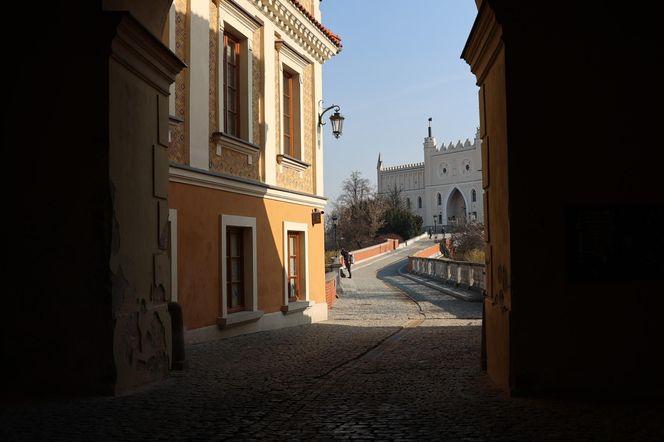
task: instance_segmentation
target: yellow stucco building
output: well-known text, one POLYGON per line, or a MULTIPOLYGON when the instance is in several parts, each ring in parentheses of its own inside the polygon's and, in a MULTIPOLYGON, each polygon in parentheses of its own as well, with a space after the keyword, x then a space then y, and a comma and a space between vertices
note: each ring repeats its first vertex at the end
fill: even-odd
POLYGON ((321 212, 326 202, 323 196, 323 138, 318 116, 322 110, 322 64, 341 51, 340 39, 320 23, 319 0, 174 0, 162 39, 187 65, 171 88, 169 111, 171 116, 169 158, 169 207, 171 272, 171 298, 182 305, 187 342, 326 320, 323 224, 315 214, 321 212))

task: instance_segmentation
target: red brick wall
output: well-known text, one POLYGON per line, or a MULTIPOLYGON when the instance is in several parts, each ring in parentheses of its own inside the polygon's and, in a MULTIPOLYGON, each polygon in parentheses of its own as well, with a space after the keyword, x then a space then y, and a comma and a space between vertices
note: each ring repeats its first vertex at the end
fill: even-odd
POLYGON ((336 276, 328 279, 326 276, 325 291, 326 301, 329 309, 331 309, 336 301, 336 276))
POLYGON ((440 252, 440 246, 437 244, 427 248, 419 251, 413 255, 411 256, 420 257, 429 257, 436 254, 440 252))
POLYGON ((350 252, 352 253, 355 259, 355 264, 361 261, 395 249, 399 246, 399 241, 395 239, 389 239, 383 243, 377 245, 362 249, 350 252))

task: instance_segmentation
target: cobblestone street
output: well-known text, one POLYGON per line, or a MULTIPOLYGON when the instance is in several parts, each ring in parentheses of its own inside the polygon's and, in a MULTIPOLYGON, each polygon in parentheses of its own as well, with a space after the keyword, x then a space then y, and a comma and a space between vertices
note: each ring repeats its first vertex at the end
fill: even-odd
POLYGON ((252 334, 192 346, 187 349, 188 371, 173 374, 165 382, 130 395, 110 398, 92 398, 50 402, 3 403, 0 440, 323 440, 346 439, 475 441, 558 441, 581 440, 614 441, 664 441, 662 426, 664 408, 661 403, 581 400, 556 400, 509 398, 492 385, 480 367, 481 303, 468 302, 435 292, 398 274, 405 256, 419 245, 355 266, 352 279, 342 281, 345 289, 324 323, 252 334))

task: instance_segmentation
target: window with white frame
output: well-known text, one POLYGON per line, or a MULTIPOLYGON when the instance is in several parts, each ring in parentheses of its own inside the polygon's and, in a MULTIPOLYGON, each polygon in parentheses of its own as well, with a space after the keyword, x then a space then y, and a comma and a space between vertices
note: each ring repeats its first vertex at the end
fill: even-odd
POLYGON ((257 312, 257 263, 256 240, 256 218, 228 215, 221 215, 221 291, 220 314, 221 318, 227 318, 243 312, 257 312))
MULTIPOLYGON (((279 56, 280 79, 279 84, 281 134, 282 132, 280 151, 281 155, 291 159, 302 161, 303 157, 304 128, 303 121, 303 86, 304 72, 310 62, 281 39, 274 44, 279 56)), ((309 164, 299 164, 306 168, 309 164)))
POLYGON ((309 301, 308 245, 308 225, 305 223, 300 223, 284 221, 283 226, 284 243, 283 245, 284 267, 284 291, 283 306, 309 301))
POLYGON ((247 161, 252 164, 260 149, 253 141, 253 62, 252 49, 254 32, 262 26, 255 18, 250 16, 234 3, 227 0, 220 0, 219 4, 220 20, 219 30, 218 55, 219 64, 218 77, 218 132, 212 133, 212 138, 217 144, 217 155, 222 155, 222 147, 247 155, 247 161))

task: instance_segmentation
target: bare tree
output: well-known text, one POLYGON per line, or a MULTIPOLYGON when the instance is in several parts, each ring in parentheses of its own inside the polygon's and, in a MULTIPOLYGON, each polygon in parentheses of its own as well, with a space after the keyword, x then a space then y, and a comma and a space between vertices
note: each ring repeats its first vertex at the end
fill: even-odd
POLYGON ((361 203, 367 200, 373 196, 372 187, 369 180, 361 177, 361 172, 357 171, 352 171, 350 177, 343 181, 342 186, 343 193, 338 198, 337 204, 347 207, 360 207, 361 203))
POLYGON ((415 236, 420 232, 423 221, 421 217, 412 213, 406 208, 404 199, 401 189, 395 185, 388 192, 382 196, 384 206, 383 217, 383 224, 379 232, 383 234, 395 234, 406 240, 415 236))
POLYGON ((362 248, 373 244, 376 233, 383 223, 384 204, 381 199, 377 198, 368 179, 362 177, 360 171, 353 171, 348 179, 344 180, 342 187, 343 192, 338 198, 334 209, 338 217, 338 238, 340 245, 352 249, 362 248))

